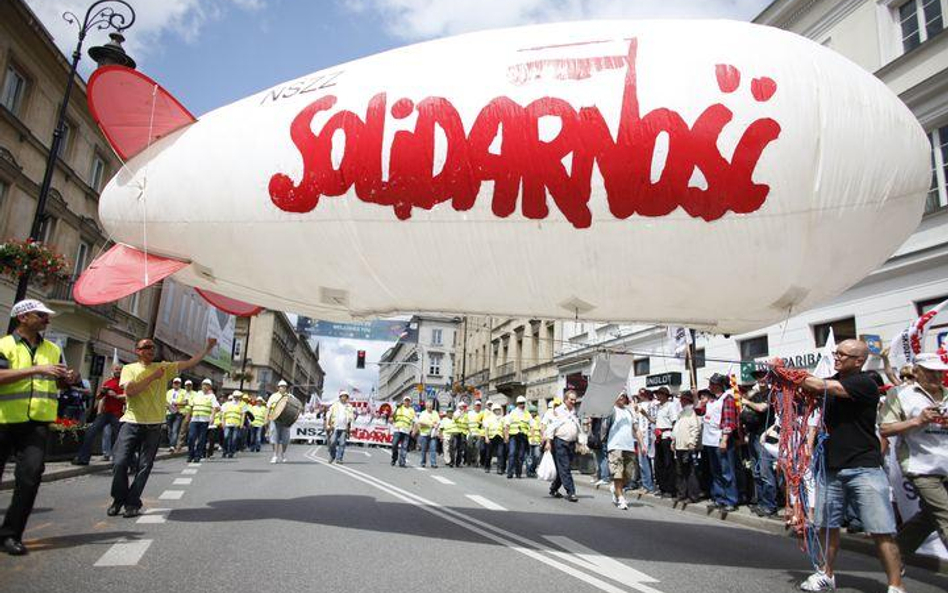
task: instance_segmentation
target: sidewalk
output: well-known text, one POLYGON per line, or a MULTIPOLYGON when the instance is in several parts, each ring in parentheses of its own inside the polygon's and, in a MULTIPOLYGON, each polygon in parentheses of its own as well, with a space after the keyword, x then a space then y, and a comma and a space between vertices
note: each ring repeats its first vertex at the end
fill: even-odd
MULTIPOLYGON (((707 509, 708 500, 697 503, 677 503, 673 500, 638 491, 626 493, 626 499, 630 502, 634 501, 653 506, 662 506, 679 512, 708 517, 764 531, 778 535, 784 535, 796 539, 795 535, 786 528, 780 513, 774 518, 761 517, 755 514, 746 506, 741 506, 737 511, 729 513, 707 509)), ((875 557, 875 545, 869 536, 864 534, 849 534, 843 530, 841 534, 841 548, 875 557)), ((903 561, 906 565, 920 568, 948 575, 948 562, 929 556, 908 554, 903 556, 903 561)), ((592 490, 597 490, 589 481, 589 475, 574 473, 574 482, 579 486, 592 490)), ((608 486, 597 489, 604 493, 604 498, 608 496, 608 486)))
MULTIPOLYGON (((112 468, 110 463, 102 461, 100 456, 96 456, 90 462, 88 466, 73 466, 69 461, 47 462, 45 471, 42 477, 42 482, 48 482, 66 479, 89 474, 107 472, 112 468)), ((14 464, 10 461, 0 477, 0 491, 12 489, 14 484, 14 464)), ((166 450, 156 455, 156 461, 184 456, 184 451, 172 455, 166 450)))

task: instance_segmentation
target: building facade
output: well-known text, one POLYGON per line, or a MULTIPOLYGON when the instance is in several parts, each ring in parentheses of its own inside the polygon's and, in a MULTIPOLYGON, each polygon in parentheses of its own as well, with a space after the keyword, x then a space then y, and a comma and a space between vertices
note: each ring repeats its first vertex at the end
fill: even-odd
POLYGON ((312 346, 306 338, 296 333, 295 328, 285 313, 266 310, 252 318, 236 318, 232 370, 224 377, 223 386, 224 391, 239 390, 264 397, 277 390, 278 381, 284 380, 289 383, 290 391, 305 404, 314 397, 322 397, 325 374, 319 362, 319 345, 312 346))
POLYGON ((408 325, 417 332, 417 342, 397 342, 383 354, 379 362, 379 377, 378 396, 380 400, 398 401, 409 395, 417 402, 435 398, 444 405, 451 401, 456 371, 455 346, 461 323, 460 318, 431 315, 414 315, 408 325))
MULTIPOLYGON (((43 242, 63 254, 68 264, 68 277, 49 286, 31 286, 28 296, 46 301, 59 314, 54 318, 46 337, 63 346, 66 360, 96 387, 114 354, 123 362, 134 361, 134 340, 147 334, 149 316, 159 296, 153 288, 111 304, 93 307, 80 305, 72 299, 72 287, 78 276, 109 242, 98 217, 98 196, 103 185, 122 166, 87 110, 85 82, 77 78, 67 110, 65 132, 54 172, 41 230, 43 242)), ((60 105, 71 66, 36 16, 22 0, 0 2, 0 242, 26 239, 29 235, 60 105)), ((8 313, 15 295, 16 282, 4 276, 0 280, 0 310, 8 313)))
MULTIPOLYGON (((737 373, 751 361, 780 357, 793 366, 814 367, 831 328, 836 340, 860 337, 883 347, 916 317, 948 297, 948 101, 948 33, 945 29, 948 0, 775 0, 753 22, 778 27, 803 35, 836 51, 877 76, 907 104, 929 136, 932 146, 932 179, 924 214, 918 228, 887 262, 849 290, 827 304, 788 318, 785 322, 741 335, 727 336, 697 333, 695 364, 700 386, 715 372, 737 373)), ((565 323, 563 348, 557 355, 560 389, 588 377, 597 358, 605 355, 602 350, 632 354, 628 389, 689 382, 684 360, 675 356, 665 328, 646 325, 630 325, 565 323)), ((940 315, 924 346, 932 351, 948 339, 948 315, 940 315)), ((867 366, 879 368, 882 361, 873 355, 867 366)))

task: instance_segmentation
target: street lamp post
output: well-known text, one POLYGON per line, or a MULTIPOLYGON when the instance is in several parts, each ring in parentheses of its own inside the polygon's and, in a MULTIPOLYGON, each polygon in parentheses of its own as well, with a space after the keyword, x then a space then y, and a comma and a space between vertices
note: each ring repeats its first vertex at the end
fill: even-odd
MULTIPOLYGON (((100 65, 116 64, 134 68, 136 64, 134 60, 126 54, 121 45, 125 38, 120 34, 135 22, 135 12, 125 0, 99 0, 90 5, 82 22, 74 13, 66 11, 63 15, 64 20, 79 27, 78 41, 72 56, 71 66, 63 98, 58 111, 57 121, 47 159, 45 171, 31 228, 29 238, 33 241, 39 240, 47 200, 64 132, 67 109, 81 55, 82 46, 87 33, 91 30, 115 29, 110 35, 111 41, 103 46, 91 47, 88 55, 100 65)), ((30 274, 28 270, 19 277, 14 303, 18 302, 26 297, 30 274)), ((16 318, 11 318, 9 332, 13 330, 16 318)))

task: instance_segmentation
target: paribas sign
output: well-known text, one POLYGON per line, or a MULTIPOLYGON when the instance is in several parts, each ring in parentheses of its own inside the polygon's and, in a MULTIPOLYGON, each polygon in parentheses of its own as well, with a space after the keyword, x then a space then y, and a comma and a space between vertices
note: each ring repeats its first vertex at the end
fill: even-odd
MULTIPOLYGON (((808 352, 784 357, 777 357, 782 361, 784 366, 789 368, 806 369, 811 370, 815 368, 819 362, 820 356, 820 352, 808 352)), ((758 359, 758 362, 768 362, 772 360, 772 357, 758 359)))

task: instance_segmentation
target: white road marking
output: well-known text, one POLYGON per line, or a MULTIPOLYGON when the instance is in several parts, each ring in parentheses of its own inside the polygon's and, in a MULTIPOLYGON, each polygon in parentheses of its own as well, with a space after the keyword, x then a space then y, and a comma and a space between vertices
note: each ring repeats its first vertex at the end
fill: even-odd
POLYGON ((180 500, 185 492, 184 490, 166 490, 159 496, 159 500, 180 500))
POLYGON ((192 478, 177 478, 173 480, 173 485, 190 485, 192 482, 192 478))
POLYGON ((465 496, 469 499, 478 504, 490 510, 499 511, 506 511, 507 509, 500 505, 484 497, 477 495, 466 494, 465 496))
POLYGON ((315 450, 305 455, 310 460, 346 474, 353 478, 458 526, 504 546, 571 576, 607 593, 625 593, 630 587, 644 593, 661 593, 656 590, 641 583, 623 583, 624 589, 548 556, 548 546, 476 519, 465 514, 426 499, 363 472, 347 467, 335 466, 315 456, 315 450))
POLYGON ((371 457, 372 455, 370 451, 363 451, 362 453, 367 457, 371 457))
POLYGON ((547 540, 568 552, 562 552, 550 549, 549 553, 587 569, 595 573, 612 579, 618 582, 629 583, 655 583, 659 581, 650 576, 613 559, 602 555, 565 536, 542 536, 547 540))
POLYGON ((197 473, 197 469, 185 469, 180 472, 184 475, 196 475, 197 473))
POLYGON ((139 540, 132 541, 115 543, 104 553, 94 565, 98 567, 117 566, 136 566, 151 544, 153 540, 139 540))
POLYGON ((169 508, 154 508, 145 510, 144 514, 137 519, 136 523, 141 524, 162 524, 166 522, 165 514, 172 510, 169 508))
POLYGON ((427 468, 425 467, 420 466, 416 466, 415 470, 416 469, 420 471, 427 471, 427 468))
POLYGON ((435 475, 431 475, 430 477, 442 484, 449 485, 455 485, 455 483, 449 479, 441 476, 435 475))
POLYGON ((199 463, 189 463, 188 466, 190 468, 197 468, 201 467, 201 464, 199 463))

